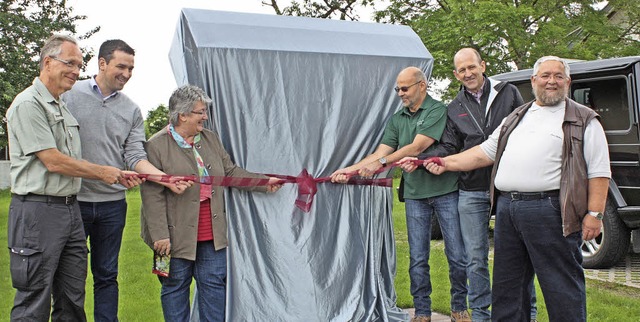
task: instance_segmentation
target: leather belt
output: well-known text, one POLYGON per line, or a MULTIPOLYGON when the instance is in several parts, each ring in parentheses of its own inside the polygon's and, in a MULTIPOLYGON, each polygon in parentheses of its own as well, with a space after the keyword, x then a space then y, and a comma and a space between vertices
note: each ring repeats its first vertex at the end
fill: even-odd
POLYGON ((534 192, 505 192, 501 191, 500 194, 512 200, 537 200, 544 199, 552 197, 559 197, 559 190, 550 190, 552 191, 534 192))
POLYGON ((22 201, 42 202, 46 203, 70 205, 76 202, 76 195, 66 196, 57 196, 41 195, 28 193, 30 194, 24 195, 13 194, 13 196, 17 198, 22 201))

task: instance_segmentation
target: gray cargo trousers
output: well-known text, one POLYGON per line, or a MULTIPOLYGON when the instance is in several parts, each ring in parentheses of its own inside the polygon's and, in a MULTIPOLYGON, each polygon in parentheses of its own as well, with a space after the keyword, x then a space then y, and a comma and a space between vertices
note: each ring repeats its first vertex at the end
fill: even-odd
POLYGON ((86 321, 84 309, 85 285, 87 274, 87 246, 78 202, 34 201, 27 199, 23 196, 13 195, 10 205, 8 227, 8 244, 10 255, 10 267, 12 284, 16 291, 13 307, 11 311, 11 321, 48 321, 51 314, 51 321, 86 321), (51 309, 53 297, 53 312, 51 309))

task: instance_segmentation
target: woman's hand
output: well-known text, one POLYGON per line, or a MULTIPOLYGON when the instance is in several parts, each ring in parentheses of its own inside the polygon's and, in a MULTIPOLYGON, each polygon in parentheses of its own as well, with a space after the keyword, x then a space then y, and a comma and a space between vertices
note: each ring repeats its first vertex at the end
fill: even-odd
POLYGON ((177 181, 169 184, 166 184, 166 187, 170 189, 174 193, 179 195, 185 192, 189 187, 193 186, 194 182, 189 180, 190 181, 186 181, 182 180, 181 181, 177 181))
POLYGON ((267 187, 267 191, 271 193, 273 193, 277 191, 281 188, 283 184, 281 183, 283 182, 281 179, 273 177, 270 177, 269 180, 267 187))
POLYGON ((166 255, 170 255, 171 247, 170 239, 166 238, 168 239, 162 239, 154 242, 154 251, 163 256, 166 255))

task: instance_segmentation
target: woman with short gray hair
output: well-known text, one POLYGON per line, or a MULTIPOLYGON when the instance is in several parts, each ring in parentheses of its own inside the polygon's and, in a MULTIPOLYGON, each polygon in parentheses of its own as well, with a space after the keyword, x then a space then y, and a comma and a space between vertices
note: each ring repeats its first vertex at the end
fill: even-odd
MULTIPOLYGON (((171 257, 168 275, 159 277, 161 284, 161 300, 165 321, 190 321, 190 281, 195 278, 198 291, 197 298, 200 319, 204 321, 224 321, 225 315, 227 226, 226 222, 222 188, 206 184, 202 179, 200 184, 193 185, 181 194, 174 194, 164 186, 149 182, 143 183, 141 187, 142 202, 141 223, 143 239, 157 254, 171 257)), ((217 133, 204 128, 204 122, 208 119, 210 99, 201 88, 187 84, 175 90, 169 99, 169 125, 151 137, 146 145, 148 160, 160 170, 173 175, 196 175, 200 177, 217 176, 259 178, 267 177, 246 171, 234 164, 222 145, 217 133)), ((265 187, 248 187, 247 190, 275 192, 281 187, 279 178, 269 178, 269 185, 265 187)))

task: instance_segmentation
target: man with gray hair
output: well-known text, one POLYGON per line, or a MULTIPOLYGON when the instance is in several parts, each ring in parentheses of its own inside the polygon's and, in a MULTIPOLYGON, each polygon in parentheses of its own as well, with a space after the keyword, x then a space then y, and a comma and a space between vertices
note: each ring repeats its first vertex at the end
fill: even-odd
MULTIPOLYGON (((450 173, 443 176, 435 176, 425 170, 412 173, 404 173, 401 187, 405 201, 410 259, 409 273, 415 310, 415 316, 411 322, 431 322, 431 287, 429 262, 431 233, 431 217, 437 215, 443 234, 446 254, 449 266, 449 277, 451 285, 451 311, 452 321, 471 321, 467 308, 467 265, 458 212, 458 174, 450 173)), ((424 73, 418 67, 408 67, 401 71, 397 77, 395 90, 402 101, 403 108, 392 116, 385 129, 381 143, 373 153, 354 165, 335 171, 331 176, 333 182, 347 182, 349 173, 356 171, 362 176, 370 176, 378 169, 406 157, 414 157, 420 154, 434 149, 441 137, 447 120, 447 110, 445 105, 429 96, 427 92, 427 80, 424 73)))
POLYGON ((78 123, 59 96, 72 88, 83 66, 83 57, 75 39, 69 36, 54 35, 45 42, 40 54, 40 73, 31 86, 16 96, 6 115, 7 120, 11 166, 12 195, 8 224, 8 239, 12 284, 16 291, 11 317, 11 321, 48 321, 50 317, 54 321, 86 321, 84 309, 87 251, 81 215, 76 196, 80 189, 81 178, 96 179, 110 185, 126 182, 125 175, 136 173, 124 171, 114 167, 95 164, 81 159, 81 150, 78 123))
POLYGON ((580 246, 583 240, 591 240, 600 234, 602 218, 611 174, 605 133, 594 111, 568 98, 571 81, 569 67, 564 60, 554 56, 544 56, 535 63, 531 83, 536 100, 519 107, 507 117, 485 142, 464 152, 437 160, 425 160, 425 167, 435 175, 448 171, 465 171, 493 164, 491 180, 492 207, 496 217, 495 229, 494 280, 492 294, 492 321, 528 321, 530 307, 530 282, 536 273, 545 299, 550 321, 586 321, 586 300, 585 283, 580 246))

